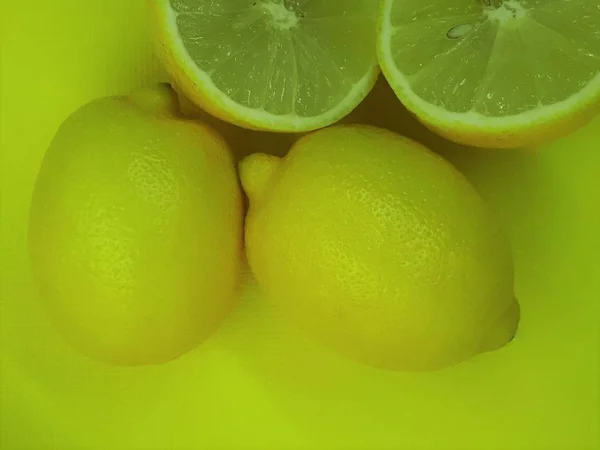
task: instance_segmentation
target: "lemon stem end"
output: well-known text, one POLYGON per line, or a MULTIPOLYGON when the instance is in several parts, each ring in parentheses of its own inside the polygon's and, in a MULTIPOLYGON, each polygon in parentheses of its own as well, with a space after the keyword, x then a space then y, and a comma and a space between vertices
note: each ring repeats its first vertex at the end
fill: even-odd
POLYGON ((247 156, 241 161, 239 169, 242 186, 248 197, 251 203, 260 199, 268 186, 282 159, 276 156, 258 153, 247 156))
POLYGON ((129 95, 128 100, 140 108, 146 111, 154 114, 173 115, 177 114, 179 110, 179 101, 176 93, 169 84, 163 83, 154 86, 142 88, 135 91, 129 95))

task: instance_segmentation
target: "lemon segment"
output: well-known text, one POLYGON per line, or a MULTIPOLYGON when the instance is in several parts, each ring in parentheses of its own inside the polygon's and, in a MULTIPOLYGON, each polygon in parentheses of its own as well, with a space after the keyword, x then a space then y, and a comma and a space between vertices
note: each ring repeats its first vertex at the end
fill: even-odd
POLYGON ((567 133, 582 124, 598 110, 600 95, 600 9, 595 2, 580 0, 565 2, 551 2, 536 0, 464 0, 453 2, 435 0, 426 3, 394 0, 382 0, 378 40, 378 55, 383 72, 401 101, 428 126, 446 137, 464 144, 491 147, 512 147, 535 144, 567 133))
POLYGON ((375 50, 376 18, 377 4, 369 0, 350 0, 342 3, 293 0, 226 0, 206 2, 195 0, 150 0, 159 42, 159 52, 176 84, 193 102, 219 118, 248 128, 292 132, 309 130, 326 126, 340 119, 354 109, 372 88, 379 70, 375 50))

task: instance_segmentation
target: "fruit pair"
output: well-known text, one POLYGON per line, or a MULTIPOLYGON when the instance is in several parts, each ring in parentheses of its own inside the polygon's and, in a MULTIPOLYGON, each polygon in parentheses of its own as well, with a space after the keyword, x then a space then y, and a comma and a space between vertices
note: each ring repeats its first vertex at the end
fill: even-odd
MULTIPOLYGON (((402 370, 426 370, 440 368, 503 345, 514 335, 520 312, 513 295, 511 258, 503 234, 472 187, 450 164, 414 142, 387 131, 365 126, 337 126, 302 137, 284 159, 262 154, 249 155, 241 164, 241 180, 251 202, 245 232, 248 261, 267 298, 282 309, 288 318, 328 344, 371 365, 402 370)), ((168 86, 138 91, 129 97, 103 98, 83 107, 62 125, 45 157, 35 189, 30 218, 30 247, 33 271, 46 306, 63 334, 84 352, 113 363, 130 365, 165 362, 187 352, 215 331, 234 304, 242 253, 242 201, 232 157, 224 140, 204 124, 181 117, 176 94, 168 86)))
POLYGON ((597 34, 600 12, 595 0, 546 1, 540 0, 308 0, 149 0, 162 59, 175 84, 194 102, 221 119, 252 129, 292 132, 311 130, 328 126, 349 113, 367 96, 377 77, 380 68, 402 103, 433 131, 457 142, 479 147, 511 147, 528 146, 562 136, 583 124, 600 109, 600 40, 597 34))

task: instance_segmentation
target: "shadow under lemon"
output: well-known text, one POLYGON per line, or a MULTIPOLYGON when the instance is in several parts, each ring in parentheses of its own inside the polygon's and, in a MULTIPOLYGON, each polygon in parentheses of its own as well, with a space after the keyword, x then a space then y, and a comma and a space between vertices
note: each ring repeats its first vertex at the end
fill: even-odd
MULTIPOLYGON (((381 76, 368 96, 356 109, 338 123, 343 124, 367 124, 385 128, 416 140, 436 151, 442 150, 442 157, 446 151, 463 150, 467 147, 449 141, 431 132, 412 115, 399 101, 385 79, 381 76)), ((184 97, 180 96, 182 111, 189 116, 206 122, 224 136, 230 145, 236 159, 240 160, 250 154, 259 152, 283 157, 297 139, 307 133, 277 133, 245 129, 222 121, 212 116, 194 105, 184 97)))

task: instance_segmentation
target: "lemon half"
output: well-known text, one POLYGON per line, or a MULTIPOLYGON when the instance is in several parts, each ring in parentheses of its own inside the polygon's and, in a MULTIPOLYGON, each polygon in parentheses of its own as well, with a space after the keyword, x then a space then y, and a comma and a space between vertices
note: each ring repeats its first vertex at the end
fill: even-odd
POLYGON ((195 103, 216 117, 246 128, 287 132, 306 131, 327 126, 351 112, 364 98, 372 88, 379 72, 376 55, 376 31, 377 3, 371 0, 347 0, 343 2, 316 2, 305 0, 149 0, 159 40, 159 51, 167 70, 178 88, 195 103))
POLYGON ((448 138, 461 143, 484 147, 514 147, 537 144, 566 134, 581 125, 597 111, 600 99, 600 7, 595 1, 585 0, 558 1, 546 0, 432 0, 425 2, 413 0, 383 0, 379 18, 378 55, 382 70, 401 101, 430 128, 448 138))

